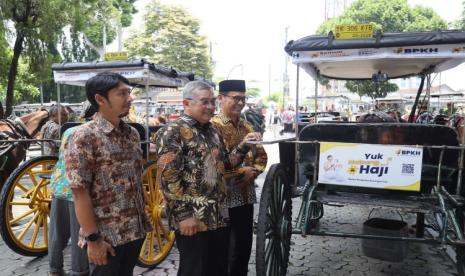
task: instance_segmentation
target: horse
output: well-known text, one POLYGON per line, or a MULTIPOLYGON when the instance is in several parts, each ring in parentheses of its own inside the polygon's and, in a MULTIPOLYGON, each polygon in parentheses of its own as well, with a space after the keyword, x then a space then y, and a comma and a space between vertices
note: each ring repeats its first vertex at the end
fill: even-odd
POLYGON ((15 142, 8 142, 8 140, 31 139, 38 133, 49 117, 49 114, 47 110, 39 110, 14 119, 1 119, 0 122, 0 189, 8 177, 26 156, 26 152, 30 144, 31 143, 15 142))

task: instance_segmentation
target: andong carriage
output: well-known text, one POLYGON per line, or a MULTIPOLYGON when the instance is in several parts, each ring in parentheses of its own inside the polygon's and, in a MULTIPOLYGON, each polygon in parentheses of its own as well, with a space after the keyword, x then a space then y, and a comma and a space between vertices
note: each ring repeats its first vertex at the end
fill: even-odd
MULTIPOLYGON (((258 217, 256 252, 256 275, 286 275, 288 264, 292 233, 310 237, 318 235, 392 241, 418 242, 454 248, 459 275, 465 275, 465 234, 463 169, 465 148, 460 144, 455 130, 446 126, 405 123, 353 123, 326 122, 298 126, 295 139, 279 142, 280 163, 272 165, 266 177, 262 192, 258 217), (321 230, 317 225, 325 219, 324 210, 327 206, 345 206, 350 205, 379 207, 415 214, 416 226, 414 234, 397 236, 367 233, 343 233, 331 229, 321 230), (298 216, 292 216, 292 186, 300 186, 303 190, 298 216), (425 218, 432 220, 435 235, 425 234, 425 218)), ((315 101, 318 97, 318 76, 344 80, 366 80, 383 81, 388 78, 400 78, 418 75, 422 79, 416 102, 418 104, 426 79, 426 94, 431 86, 431 74, 452 68, 465 61, 465 33, 456 31, 379 34, 370 39, 337 40, 332 36, 310 36, 288 43, 285 49, 297 66, 297 86, 296 107, 299 99, 299 73, 302 68, 315 79, 315 101)), ((411 114, 415 114, 415 104, 411 114)))

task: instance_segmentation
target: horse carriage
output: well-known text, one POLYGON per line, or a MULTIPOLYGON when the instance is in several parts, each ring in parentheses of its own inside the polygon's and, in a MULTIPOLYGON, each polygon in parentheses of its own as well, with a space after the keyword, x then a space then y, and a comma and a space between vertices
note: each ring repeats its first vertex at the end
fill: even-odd
MULTIPOLYGON (((314 124, 301 124, 296 129, 295 138, 279 141, 280 163, 272 165, 266 176, 260 201, 257 228, 256 253, 256 275, 286 275, 289 261, 292 233, 308 237, 323 236, 359 238, 363 241, 394 242, 415 242, 436 245, 440 248, 453 248, 459 275, 465 275, 465 228, 463 171, 465 146, 460 145, 456 130, 442 125, 427 125, 407 123, 367 123, 322 122, 314 124), (405 213, 412 217, 413 232, 388 234, 381 231, 356 233, 334 230, 336 225, 325 223, 325 209, 329 207, 358 206, 405 213), (301 203, 297 216, 292 216, 294 189, 301 191, 301 203), (431 228, 432 234, 425 232, 425 227, 431 228)), ((465 32, 451 31, 379 34, 372 38, 347 40, 336 40, 331 32, 328 36, 310 36, 288 43, 285 49, 297 67, 296 107, 299 99, 299 75, 302 68, 315 79, 315 102, 318 97, 318 78, 322 76, 333 79, 386 81, 391 78, 403 78, 417 75, 421 77, 421 85, 410 117, 415 116, 415 110, 424 86, 428 94, 431 86, 431 74, 452 68, 465 61, 465 32)), ((263 144, 277 142, 262 140, 263 144)), ((384 247, 380 246, 374 251, 382 251, 384 247)))
MULTIPOLYGON (((19 147, 22 151, 17 164, 11 164, 9 178, 4 182, 0 195, 0 232, 6 244, 16 253, 27 256, 42 256, 48 253, 48 221, 51 199, 51 192, 48 186, 57 158, 50 156, 42 156, 30 159, 15 168, 24 157, 28 144, 40 141, 32 138, 40 128, 40 122, 45 120, 48 116, 47 111, 39 111, 38 115, 34 113, 27 115, 26 120, 22 117, 17 119, 18 125, 25 128, 20 134, 9 139, 9 146, 15 150, 19 147), (34 125, 35 129, 26 128, 27 125, 34 125)), ((153 87, 170 89, 184 86, 189 81, 195 79, 193 74, 179 72, 175 70, 150 63, 144 60, 128 60, 91 63, 72 63, 54 64, 52 68, 57 86, 58 100, 63 85, 69 85, 84 86, 88 79, 100 72, 109 71, 118 73, 126 77, 132 86, 145 89, 148 101, 148 91, 153 87)), ((144 167, 143 179, 144 191, 146 202, 146 211, 153 227, 153 231, 147 234, 138 261, 138 265, 144 267, 154 267, 166 258, 173 246, 175 237, 174 232, 169 230, 165 214, 164 200, 156 180, 156 164, 149 159, 150 148, 149 143, 149 138, 159 127, 149 126, 149 103, 146 107, 145 125, 134 123, 130 124, 139 132, 141 139, 141 146, 147 161, 144 167)), ((80 123, 67 123, 62 126, 61 133, 70 128, 80 123)), ((7 165, 12 161, 6 161, 7 165)))

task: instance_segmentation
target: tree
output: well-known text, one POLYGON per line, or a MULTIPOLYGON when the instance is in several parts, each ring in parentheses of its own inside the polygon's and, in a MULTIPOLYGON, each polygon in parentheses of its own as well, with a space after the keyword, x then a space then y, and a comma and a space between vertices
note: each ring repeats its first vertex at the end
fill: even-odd
MULTIPOLYGON (((87 45, 94 43, 101 43, 103 39, 102 31, 104 22, 108 25, 107 36, 107 42, 111 42, 116 37, 116 29, 129 26, 132 18, 132 14, 136 12, 133 5, 136 0, 82 0, 78 1, 60 0, 9 0, 0 2, 0 89, 5 83, 6 89, 6 116, 11 114, 12 106, 19 98, 33 100, 38 98, 37 87, 41 82, 46 85, 51 76, 51 64, 62 60, 60 52, 64 55, 66 61, 81 61, 92 60, 99 56, 97 52, 87 45), (13 50, 9 48, 4 38, 7 33, 14 42, 13 50), (6 29, 5 24, 13 26, 11 31, 6 29), (66 36, 68 32, 72 42, 68 43, 66 36), (8 76, 6 81, 2 81, 3 76, 8 76), (56 47, 60 45, 61 41, 61 51, 56 47), (14 85, 20 85, 17 90, 14 85)), ((0 104, 0 114, 3 108, 0 104)))
POLYGON ((398 87, 396 84, 388 82, 389 81, 376 82, 369 80, 365 80, 361 81, 347 81, 345 85, 347 89, 352 92, 357 93, 360 97, 367 96, 373 99, 378 98, 382 98, 386 97, 387 93, 397 91, 398 87))
POLYGON ((95 60, 99 58, 103 58, 104 50, 103 44, 109 44, 113 42, 118 35, 121 36, 123 27, 128 27, 131 25, 133 14, 137 12, 134 6, 135 0, 100 0, 93 3, 91 2, 89 6, 82 10, 84 16, 76 17, 70 29, 70 33, 69 38, 63 35, 61 42, 63 50, 63 55, 66 61, 88 61, 95 60))
POLYGON ((156 0, 152 0, 148 6, 147 11, 143 18, 144 26, 141 31, 135 33, 126 41, 125 46, 128 50, 129 56, 149 59, 158 64, 178 69, 182 71, 192 72, 207 79, 212 78, 212 66, 205 37, 199 34, 200 25, 199 20, 190 15, 183 7, 174 5, 166 5, 162 4, 156 0))
POLYGON ((247 82, 247 97, 252 98, 260 98, 261 95, 261 91, 259 87, 258 86, 258 81, 256 80, 250 80, 248 81, 247 82))
POLYGON ((462 1, 462 7, 463 5, 462 11, 462 15, 461 13, 460 19, 450 23, 452 29, 456 29, 465 30, 465 1, 462 1))
POLYGON ((74 10, 68 6, 69 1, 59 0, 17 0, 15 1, 0 1, 0 7, 2 23, 10 21, 14 28, 14 41, 13 52, 9 63, 8 76, 6 95, 6 116, 11 115, 15 85, 20 64, 20 56, 24 54, 24 59, 27 63, 32 71, 37 73, 39 78, 44 77, 46 70, 40 70, 44 68, 50 68, 50 65, 57 57, 58 52, 56 48, 59 34, 65 25, 69 23, 70 13, 74 10), (41 71, 43 75, 40 75, 41 71))
MULTIPOLYGON (((447 29, 447 23, 436 13, 430 8, 420 6, 410 7, 406 0, 356 0, 341 16, 330 19, 318 27, 317 33, 322 34, 326 34, 330 31, 334 31, 336 25, 343 24, 350 24, 373 23, 375 31, 388 32, 434 31, 433 30, 447 29)), ((397 85, 387 82, 376 84, 371 81, 348 81, 346 84, 347 89, 352 92, 357 93, 361 96, 365 95, 374 98, 385 97, 386 93, 398 90, 397 85)))

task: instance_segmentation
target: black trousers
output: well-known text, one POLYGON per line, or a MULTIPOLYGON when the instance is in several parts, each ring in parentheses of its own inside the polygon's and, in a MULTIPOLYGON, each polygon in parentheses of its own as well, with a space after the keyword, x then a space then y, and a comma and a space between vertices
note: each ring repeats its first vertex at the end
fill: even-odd
POLYGON ((229 209, 230 223, 230 242, 228 266, 230 276, 238 276, 247 275, 248 271, 248 265, 251 253, 253 238, 253 203, 241 206, 232 208, 229 209))
POLYGON ((192 236, 185 236, 181 235, 176 230, 176 242, 180 255, 180 262, 177 276, 227 276, 227 264, 229 236, 229 228, 225 227, 216 230, 200 232, 192 236))
POLYGON ((107 265, 99 266, 94 264, 90 264, 90 276, 133 276, 133 270, 137 261, 144 239, 140 239, 115 247, 116 256, 112 256, 108 253, 108 261, 107 265))

